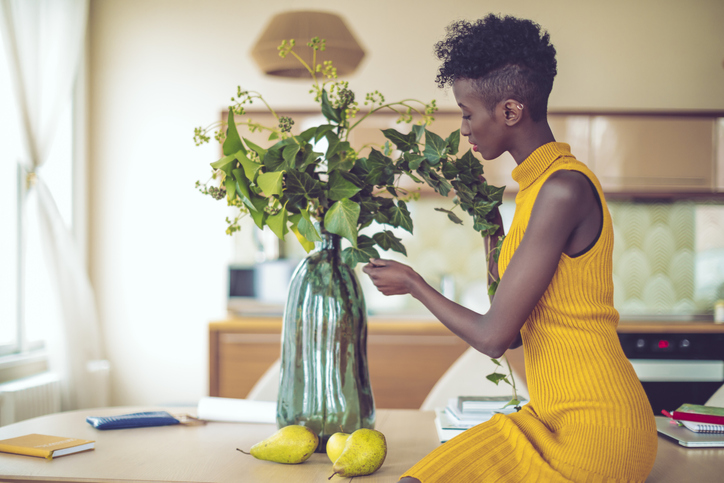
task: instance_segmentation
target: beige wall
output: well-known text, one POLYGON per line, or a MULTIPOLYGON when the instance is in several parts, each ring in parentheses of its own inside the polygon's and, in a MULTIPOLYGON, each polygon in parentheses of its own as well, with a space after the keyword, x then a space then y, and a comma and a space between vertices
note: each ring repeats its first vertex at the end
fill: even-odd
POLYGON ((436 98, 443 109, 455 107, 448 91, 439 91, 433 82, 437 64, 431 46, 444 35, 444 27, 455 19, 473 19, 494 11, 533 18, 548 29, 559 54, 559 73, 551 99, 551 109, 724 109, 724 4, 720 1, 600 1, 538 0, 499 1, 461 0, 444 2, 327 0, 256 2, 237 0, 92 0, 90 26, 90 261, 108 353, 113 366, 113 404, 193 403, 207 391, 206 322, 224 315, 225 271, 232 247, 224 233, 224 208, 194 192, 193 183, 208 176, 207 164, 217 156, 217 146, 193 147, 193 127, 215 121, 238 85, 262 92, 276 107, 295 108, 312 107, 307 83, 263 78, 247 54, 269 18, 279 10, 312 8, 342 13, 369 54, 349 83, 359 96, 377 88, 389 99, 415 97, 425 100, 436 98))

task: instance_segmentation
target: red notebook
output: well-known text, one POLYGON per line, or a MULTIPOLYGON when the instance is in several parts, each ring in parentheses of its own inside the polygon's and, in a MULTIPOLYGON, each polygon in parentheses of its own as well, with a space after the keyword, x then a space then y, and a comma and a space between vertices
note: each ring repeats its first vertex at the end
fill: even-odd
POLYGON ((684 404, 672 413, 673 419, 685 421, 689 421, 713 424, 724 424, 724 408, 710 406, 706 406, 690 404, 684 404))

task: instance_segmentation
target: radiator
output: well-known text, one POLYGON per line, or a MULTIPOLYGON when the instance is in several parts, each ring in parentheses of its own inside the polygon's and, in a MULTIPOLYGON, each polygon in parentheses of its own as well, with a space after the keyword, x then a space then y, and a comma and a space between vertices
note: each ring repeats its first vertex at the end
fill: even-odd
POLYGON ((59 412, 61 408, 61 394, 60 379, 53 373, 48 372, 1 384, 0 385, 0 426, 43 415, 59 412))

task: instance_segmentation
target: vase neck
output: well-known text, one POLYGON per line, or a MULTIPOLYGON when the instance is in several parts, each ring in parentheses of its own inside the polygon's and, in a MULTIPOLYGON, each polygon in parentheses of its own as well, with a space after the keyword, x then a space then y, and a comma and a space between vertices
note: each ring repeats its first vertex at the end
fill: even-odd
POLYGON ((317 244, 317 248, 320 250, 329 250, 339 252, 341 240, 339 235, 333 234, 324 230, 320 232, 322 241, 317 244))

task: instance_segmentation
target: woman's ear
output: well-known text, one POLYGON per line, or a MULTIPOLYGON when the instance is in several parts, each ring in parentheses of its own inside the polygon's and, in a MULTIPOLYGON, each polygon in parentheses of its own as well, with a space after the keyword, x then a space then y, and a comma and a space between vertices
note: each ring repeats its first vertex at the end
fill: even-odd
POLYGON ((509 99, 503 102, 503 109, 504 119, 507 126, 512 126, 519 122, 523 118, 524 105, 518 101, 513 99, 509 99))

